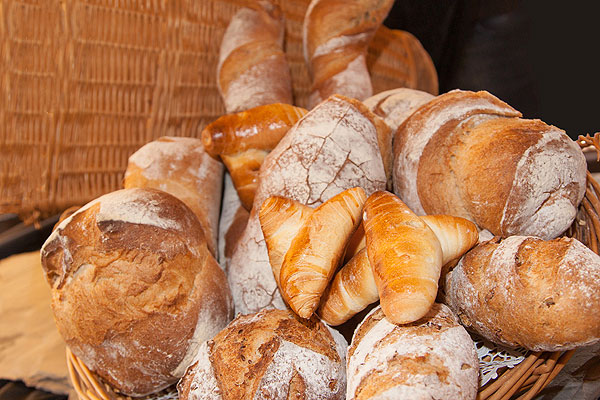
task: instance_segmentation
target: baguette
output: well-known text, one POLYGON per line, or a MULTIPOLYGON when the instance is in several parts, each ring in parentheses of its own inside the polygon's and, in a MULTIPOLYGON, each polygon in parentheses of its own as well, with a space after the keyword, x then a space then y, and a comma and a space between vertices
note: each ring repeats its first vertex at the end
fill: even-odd
POLYGON ((312 0, 305 14, 303 29, 303 47, 304 55, 312 81, 312 90, 309 100, 309 109, 335 93, 360 100, 364 100, 374 94, 366 61, 367 51, 370 42, 391 8, 393 0, 342 1, 338 0, 312 0))
POLYGON ((283 103, 292 104, 292 88, 290 70, 283 50, 284 30, 284 18, 279 6, 266 0, 257 0, 240 9, 232 18, 223 36, 220 48, 217 70, 217 84, 227 113, 239 112, 256 106, 275 103, 283 103))

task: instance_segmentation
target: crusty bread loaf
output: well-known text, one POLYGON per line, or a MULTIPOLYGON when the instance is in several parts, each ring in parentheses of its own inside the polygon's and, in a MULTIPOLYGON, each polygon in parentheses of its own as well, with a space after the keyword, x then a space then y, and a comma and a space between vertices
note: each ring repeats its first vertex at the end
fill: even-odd
POLYGON ((479 364, 474 344, 470 337, 447 306, 436 303, 424 318, 407 325, 396 325, 389 322, 379 307, 373 310, 359 326, 354 335, 347 356, 347 370, 348 380, 346 400, 405 399, 418 400, 437 399, 476 399, 479 381, 479 364))
POLYGON ((219 263, 224 270, 227 270, 233 253, 239 239, 244 231, 249 217, 249 213, 242 205, 236 190, 229 174, 225 172, 224 182, 223 197, 219 222, 218 246, 219 248, 219 263))
POLYGON ((283 196, 314 207, 346 189, 361 186, 367 194, 386 188, 387 180, 380 142, 381 130, 390 130, 381 119, 373 114, 360 102, 340 96, 333 96, 310 112, 293 127, 266 158, 260 170, 259 185, 255 196, 253 208, 245 231, 232 257, 228 274, 237 311, 242 313, 255 312, 266 307, 285 307, 274 279, 258 215, 259 207, 269 196, 283 196))
POLYGON ((311 0, 304 18, 303 33, 303 46, 304 56, 312 81, 312 92, 309 98, 309 109, 333 94, 339 94, 360 100, 364 100, 374 94, 366 61, 368 46, 376 31, 380 26, 391 8, 394 0, 311 0))
POLYGON ((176 137, 162 137, 143 146, 130 156, 123 184, 125 188, 154 188, 171 194, 183 201, 197 216, 205 233, 208 246, 213 255, 217 255, 217 239, 223 175, 223 166, 207 154, 200 139, 176 137))
POLYGON ((89 203, 60 223, 42 247, 41 258, 46 277, 52 288, 52 307, 58 328, 67 345, 84 364, 118 391, 128 395, 139 396, 157 391, 176 382, 182 375, 199 345, 219 332, 233 317, 231 297, 226 277, 208 250, 201 225, 191 210, 181 201, 167 193, 152 189, 124 189, 103 196, 89 203))
POLYGON ((600 257, 575 239, 565 237, 547 241, 535 237, 513 236, 501 241, 497 238, 479 245, 464 256, 458 264, 446 277, 446 302, 457 314, 464 325, 494 342, 512 346, 521 346, 534 351, 559 351, 596 343, 600 337, 600 257))
POLYGON ((298 399, 316 400, 343 399, 346 386, 345 361, 346 341, 340 334, 316 319, 300 320, 292 312, 285 310, 264 310, 259 313, 239 316, 212 340, 204 343, 197 354, 195 361, 177 386, 181 400, 242 400, 265 399, 277 400, 298 399))
POLYGON ((464 217, 473 221, 481 228, 503 237, 514 235, 535 235, 547 239, 557 237, 569 227, 575 216, 577 208, 585 193, 586 181, 586 162, 581 149, 562 131, 537 120, 520 119, 520 113, 487 92, 472 92, 456 90, 439 96, 420 107, 399 126, 394 143, 394 190, 416 214, 446 214, 464 217))
POLYGON ((287 104, 278 103, 254 107, 248 110, 233 114, 227 114, 220 117, 205 127, 201 134, 204 146, 208 154, 223 161, 229 172, 241 202, 248 211, 251 209, 256 188, 258 184, 258 172, 266 155, 272 150, 287 132, 300 118, 306 114, 307 110, 287 104))
POLYGON ((364 100, 364 104, 373 112, 384 120, 394 134, 398 128, 417 108, 430 101, 435 97, 432 94, 419 90, 407 88, 396 88, 376 94, 364 100))
POLYGON ((279 6, 267 0, 258 0, 253 2, 247 2, 232 18, 223 36, 220 48, 217 70, 217 84, 224 103, 227 113, 233 113, 257 106, 274 103, 283 103, 292 104, 292 88, 290 70, 283 50, 284 32, 284 18, 279 6))

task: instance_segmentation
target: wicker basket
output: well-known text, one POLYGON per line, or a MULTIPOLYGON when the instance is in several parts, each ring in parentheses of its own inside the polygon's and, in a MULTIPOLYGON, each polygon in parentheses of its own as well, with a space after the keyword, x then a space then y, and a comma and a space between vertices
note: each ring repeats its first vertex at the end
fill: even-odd
MULTIPOLYGON (((502 400, 517 399, 522 400, 531 399, 543 389, 561 370, 573 355, 574 350, 562 352, 533 352, 514 368, 507 368, 499 372, 497 379, 489 382, 479 389, 478 400, 502 400)), ((598 254, 600 235, 600 186, 588 171, 587 186, 587 191, 578 211, 577 217, 565 235, 579 240, 598 254)), ((81 400, 98 400, 131 399, 116 393, 91 372, 76 356, 67 349, 67 359, 71 380, 81 400)), ((583 148, 593 144, 598 150, 600 135, 596 135, 594 144, 589 136, 578 141, 583 148)), ((153 399, 168 398, 174 393, 175 387, 154 396, 149 396, 153 399)))
MULTIPOLYGON (((134 0, 123 2, 104 0, 34 0, 28 1, 2 0, 0 4, 0 190, 0 213, 18 213, 25 219, 34 220, 58 213, 70 206, 83 204, 103 194, 120 188, 129 155, 148 142, 165 135, 197 137, 205 125, 224 113, 224 108, 216 84, 216 70, 220 41, 230 18, 244 0, 134 0)), ((398 87, 418 88, 437 94, 437 78, 430 58, 412 35, 382 27, 377 33, 367 58, 375 92, 398 87), (431 64, 426 76, 422 76, 422 64, 431 64)), ((309 0, 278 0, 286 18, 286 53, 290 65, 296 106, 305 106, 309 91, 309 77, 302 54, 301 32, 303 19, 309 0)))

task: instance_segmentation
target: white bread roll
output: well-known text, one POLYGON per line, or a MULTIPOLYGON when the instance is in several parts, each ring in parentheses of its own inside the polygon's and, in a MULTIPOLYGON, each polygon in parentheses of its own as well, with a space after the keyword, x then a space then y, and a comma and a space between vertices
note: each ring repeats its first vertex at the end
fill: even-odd
POLYGON ((200 139, 176 137, 162 137, 143 146, 130 156, 124 179, 124 188, 145 187, 161 190, 173 195, 184 202, 197 216, 203 228, 207 241, 208 246, 213 255, 217 255, 217 237, 221 199, 223 175, 223 165, 208 155, 200 139))
POLYGON ((155 392, 176 382, 183 374, 200 344, 220 331, 232 318, 232 301, 225 275, 209 251, 198 219, 184 203, 173 196, 155 189, 124 189, 103 196, 89 203, 60 223, 42 247, 41 254, 43 269, 52 288, 52 306, 57 326, 67 345, 84 364, 118 391, 127 395, 140 396, 155 392))
POLYGON ((259 399, 282 400, 291 399, 324 400, 343 399, 346 386, 345 355, 347 344, 344 338, 336 331, 328 327, 317 319, 300 320, 292 312, 285 310, 264 310, 256 314, 239 316, 212 340, 203 344, 192 364, 178 385, 180 400, 246 400, 259 399))
POLYGON ((275 148, 266 158, 260 169, 258 186, 248 223, 231 259, 228 275, 237 313, 252 313, 268 307, 286 308, 274 279, 263 234, 258 216, 261 205, 270 196, 282 196, 314 208, 344 190, 354 187, 362 187, 367 194, 385 189, 387 182, 385 155, 390 153, 384 144, 388 143, 389 129, 383 121, 368 110, 361 102, 341 96, 332 96, 309 112, 292 127, 275 148))
POLYGON ((459 400, 476 398, 479 382, 479 363, 473 341, 448 307, 437 302, 422 319, 411 324, 397 325, 390 323, 385 317, 380 307, 375 308, 359 325, 348 348, 347 363, 348 384, 346 396, 347 400, 364 400, 405 399, 415 400, 448 399, 459 400))
POLYGON ((465 255, 458 264, 446 277, 446 302, 454 311, 465 326, 494 342, 510 346, 521 346, 534 351, 561 351, 592 344, 600 341, 600 257, 575 239, 565 237, 547 241, 535 237, 513 236, 503 240, 495 239, 477 246, 465 255))
POLYGON ((559 236, 570 226, 585 192, 586 184, 586 161, 581 149, 561 130, 537 120, 520 119, 520 113, 487 92, 472 92, 456 90, 439 96, 420 107, 398 128, 394 143, 394 190, 416 214, 445 214, 463 217, 498 236, 523 235, 534 235, 549 239, 559 236))

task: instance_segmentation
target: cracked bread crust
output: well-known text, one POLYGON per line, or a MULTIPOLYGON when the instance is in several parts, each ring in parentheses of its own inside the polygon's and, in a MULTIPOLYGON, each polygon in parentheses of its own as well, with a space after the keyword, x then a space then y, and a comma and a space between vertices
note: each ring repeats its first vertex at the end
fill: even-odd
POLYGON ((384 154, 390 154, 388 144, 389 129, 381 119, 373 114, 359 101, 337 95, 331 97, 304 116, 286 135, 266 158, 260 170, 259 183, 247 226, 232 256, 228 271, 236 312, 245 313, 256 312, 264 308, 286 308, 278 290, 269 261, 268 254, 258 215, 262 202, 271 196, 281 196, 292 199, 314 208, 344 190, 354 187, 362 187, 368 195, 378 190, 385 190, 387 182, 384 154))
POLYGON ((119 392, 134 396, 146 395, 173 384, 184 372, 189 352, 214 335, 227 324, 233 315, 231 297, 225 275, 208 250, 201 225, 191 210, 181 201, 167 193, 152 189, 125 189, 105 195, 93 201, 61 222, 42 247, 41 258, 46 277, 52 288, 52 306, 57 326, 66 343, 84 364, 119 392))
POLYGON ((404 398, 411 399, 475 399, 477 394, 479 373, 479 363, 473 341, 449 308, 442 304, 436 303, 424 318, 412 323, 403 325, 394 325, 387 320, 380 307, 375 308, 361 323, 355 333, 348 351, 347 367, 348 383, 346 398, 352 400, 404 398))
POLYGON ((346 384, 345 365, 345 353, 347 344, 341 335, 315 318, 309 319, 300 319, 289 310, 264 310, 256 314, 239 316, 214 338, 203 345, 196 358, 178 385, 181 400, 238 400, 263 398, 274 399, 343 399, 346 384))

